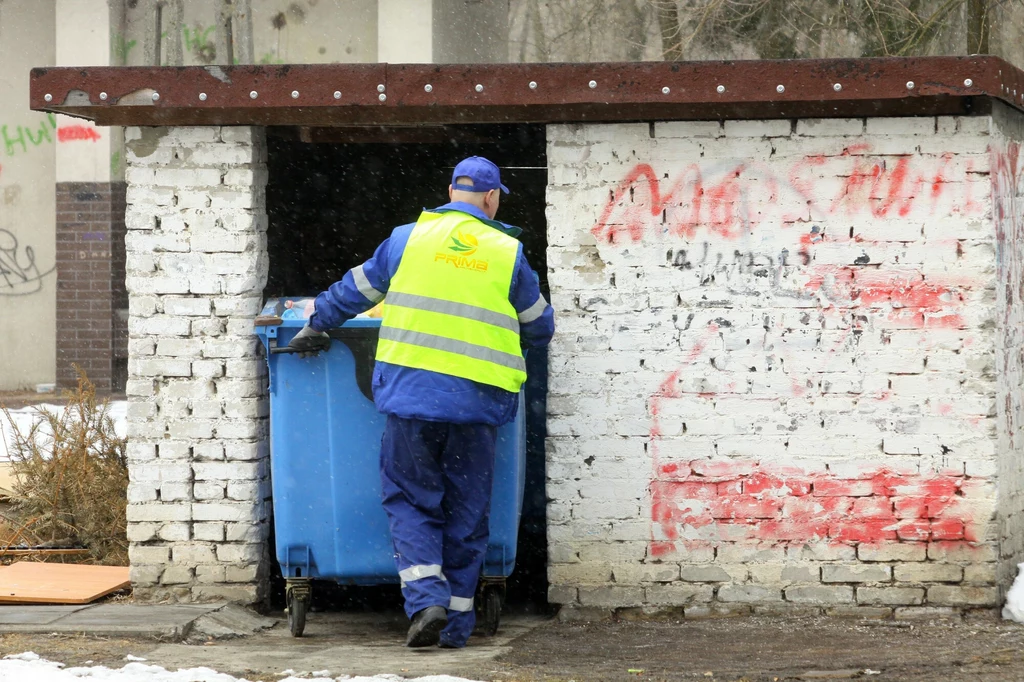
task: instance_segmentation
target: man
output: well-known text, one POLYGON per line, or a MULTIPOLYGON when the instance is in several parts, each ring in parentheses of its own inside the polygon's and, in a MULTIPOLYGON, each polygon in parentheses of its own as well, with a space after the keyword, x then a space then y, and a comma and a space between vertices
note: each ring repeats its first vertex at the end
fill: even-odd
POLYGON ((309 323, 288 346, 305 354, 330 346, 325 331, 384 301, 373 381, 375 404, 387 417, 380 458, 383 505, 388 517, 407 614, 411 619, 406 645, 462 648, 476 624, 473 601, 486 549, 497 427, 515 419, 519 391, 526 377, 522 348, 546 346, 554 332, 553 311, 539 292, 538 281, 515 238, 521 230, 493 220, 505 188, 496 165, 481 157, 470 157, 456 165, 449 188, 450 203, 422 214, 417 222, 396 228, 368 260, 318 296, 309 323))

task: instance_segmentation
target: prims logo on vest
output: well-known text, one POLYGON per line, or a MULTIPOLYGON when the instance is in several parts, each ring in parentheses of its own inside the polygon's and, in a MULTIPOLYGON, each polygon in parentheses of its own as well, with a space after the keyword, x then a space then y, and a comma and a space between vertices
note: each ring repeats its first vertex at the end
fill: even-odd
POLYGON ((465 234, 458 230, 457 235, 449 235, 453 244, 449 246, 449 250, 468 256, 472 256, 476 251, 478 247, 478 242, 475 236, 471 234, 465 234))
POLYGON ((449 250, 456 253, 448 254, 441 252, 435 253, 435 262, 441 261, 452 264, 456 268, 484 271, 488 270, 488 260, 468 258, 478 250, 478 241, 472 234, 468 234, 458 231, 457 235, 449 235, 453 245, 448 246, 449 250))

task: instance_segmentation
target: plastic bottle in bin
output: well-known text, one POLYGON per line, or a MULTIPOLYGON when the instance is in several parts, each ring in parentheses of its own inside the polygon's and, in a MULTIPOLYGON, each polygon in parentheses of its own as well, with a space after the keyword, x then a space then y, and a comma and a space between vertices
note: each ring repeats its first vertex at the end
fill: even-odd
POLYGON ((301 299, 286 299, 284 303, 284 310, 281 315, 282 319, 287 320, 295 319, 306 320, 310 317, 314 310, 314 303, 315 299, 309 298, 301 299))

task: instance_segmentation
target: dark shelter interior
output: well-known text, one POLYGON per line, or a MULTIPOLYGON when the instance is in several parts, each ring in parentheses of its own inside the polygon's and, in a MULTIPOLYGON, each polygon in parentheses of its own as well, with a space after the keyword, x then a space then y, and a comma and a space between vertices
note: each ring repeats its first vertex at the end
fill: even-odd
MULTIPOLYGON (((497 219, 524 229, 519 238, 530 263, 539 276, 542 293, 548 299, 545 214, 546 160, 545 128, 541 125, 467 125, 407 128, 318 129, 274 128, 268 129, 268 183, 267 190, 269 277, 264 298, 314 296, 342 277, 348 269, 365 261, 396 226, 415 221, 421 211, 448 203, 447 190, 454 166, 465 157, 479 154, 501 166, 502 181, 512 192, 502 197, 497 219)), ((546 406, 547 354, 545 350, 528 353, 526 482, 515 569, 507 582, 506 603, 510 608, 535 610, 547 607, 544 447, 546 406)), ((352 587, 316 583, 311 609, 372 608, 401 604, 398 586, 352 587)), ((284 607, 284 583, 275 559, 271 601, 276 608, 284 607)))

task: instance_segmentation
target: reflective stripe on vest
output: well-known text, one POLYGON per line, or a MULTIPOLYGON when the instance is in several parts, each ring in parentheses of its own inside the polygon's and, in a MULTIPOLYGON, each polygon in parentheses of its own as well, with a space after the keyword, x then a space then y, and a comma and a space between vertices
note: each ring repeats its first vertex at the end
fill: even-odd
POLYGON ((532 322, 541 317, 541 316, 549 305, 542 295, 538 295, 537 301, 527 309, 518 314, 518 322, 525 324, 532 322))
POLYGON ((381 301, 385 296, 383 293, 373 287, 366 276, 363 269, 363 264, 351 269, 354 282, 359 292, 372 302, 377 303, 381 301))
POLYGON ((508 329, 518 334, 520 330, 518 319, 510 318, 503 314, 494 312, 481 307, 435 298, 413 294, 391 292, 388 297, 388 305, 438 312, 460 317, 477 320, 508 329))
POLYGON ((460 211, 441 214, 424 212, 412 231, 384 302, 384 310, 376 357, 379 361, 456 376, 518 393, 526 377, 525 366, 520 346, 519 317, 508 299, 520 242, 460 211))

